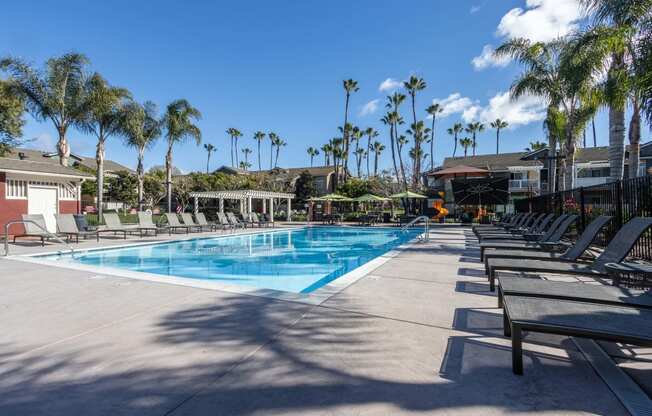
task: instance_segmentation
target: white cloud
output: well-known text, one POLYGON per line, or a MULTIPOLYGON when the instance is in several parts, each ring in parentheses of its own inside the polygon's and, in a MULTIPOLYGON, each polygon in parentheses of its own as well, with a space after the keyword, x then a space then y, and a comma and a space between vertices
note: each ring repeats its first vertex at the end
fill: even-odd
MULTIPOLYGON (((525 9, 521 8, 513 8, 503 16, 497 28, 496 35, 505 40, 516 38, 526 38, 536 42, 540 41, 545 42, 550 41, 558 37, 567 35, 578 28, 578 24, 584 15, 578 0, 527 0, 525 9)), ((499 60, 492 56, 492 49, 491 45, 485 45, 481 54, 472 60, 474 67, 479 70, 492 66, 504 67, 509 62, 505 60, 499 60)))
POLYGON ((402 82, 391 78, 387 78, 380 84, 379 88, 378 88, 380 92, 390 91, 394 91, 402 86, 402 82))
POLYGON ((477 56, 472 59, 472 64, 476 70, 480 70, 484 69, 488 67, 503 67, 507 66, 510 62, 510 57, 496 57, 494 54, 494 50, 493 46, 488 44, 484 46, 481 54, 477 56))
POLYGON ((443 99, 434 99, 432 104, 441 104, 443 111, 439 117, 444 118, 453 114, 458 113, 462 113, 474 105, 474 103, 471 99, 467 97, 463 97, 460 93, 454 93, 443 99))
POLYGON ((478 5, 473 5, 470 9, 470 13, 473 14, 474 14, 481 10, 482 6, 478 5))
POLYGON ((358 114, 361 118, 362 117, 373 114, 378 110, 380 100, 379 99, 375 99, 368 102, 364 105, 361 108, 358 114))
POLYGON ((500 92, 490 99, 487 106, 481 107, 476 105, 468 107, 462 114, 462 118, 466 123, 478 120, 484 123, 488 123, 498 118, 508 122, 511 128, 543 120, 546 114, 546 104, 538 97, 530 95, 525 95, 516 100, 512 100, 509 92, 500 92))

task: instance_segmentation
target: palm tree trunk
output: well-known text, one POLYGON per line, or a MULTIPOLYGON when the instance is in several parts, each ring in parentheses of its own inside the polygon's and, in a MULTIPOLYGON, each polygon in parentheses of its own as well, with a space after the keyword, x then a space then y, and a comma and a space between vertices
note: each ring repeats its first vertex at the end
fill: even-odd
POLYGON ((371 149, 371 135, 369 135, 368 138, 367 149, 366 158, 367 176, 370 176, 370 170, 369 153, 371 149))
POLYGON ((574 165, 575 160, 576 138, 572 135, 573 127, 571 123, 567 126, 566 137, 566 145, 565 143, 566 150, 564 179, 565 189, 570 190, 574 188, 574 176, 575 178, 574 165))
POLYGON ((257 148, 258 150, 258 159, 259 171, 261 171, 262 170, 261 165, 261 140, 258 140, 257 148))
POLYGON ((138 160, 137 171, 138 185, 137 183, 138 189, 138 201, 139 211, 143 211, 144 186, 144 164, 143 164, 145 148, 142 147, 138 149, 138 160))
POLYGON ((375 154, 374 164, 374 177, 376 177, 377 176, 378 162, 379 153, 377 151, 373 153, 375 154))
POLYGON ((171 206, 172 208, 172 142, 170 142, 168 146, 168 150, 166 156, 165 164, 166 170, 166 186, 167 208, 167 212, 171 213, 172 211, 171 206))
POLYGON ((454 142, 455 140, 454 147, 453 158, 454 158, 456 154, 458 141, 457 134, 456 132, 454 135, 454 142))
POLYGON ((395 140, 393 132, 393 127, 394 126, 390 125, 390 141, 391 147, 392 159, 394 170, 397 180, 398 182, 399 180, 399 173, 396 160, 395 144, 395 140))
POLYGON ((236 136, 235 141, 235 158, 236 166, 239 166, 239 160, 238 143, 238 139, 236 136))
MULTIPOLYGON (((624 161, 624 140, 625 131, 624 127, 625 121, 625 107, 624 103, 614 104, 609 105, 609 153, 610 175, 610 180, 615 181, 623 179, 624 161)), ((619 71, 624 64, 624 60, 622 54, 618 55, 616 54, 613 56, 612 69, 619 71)))
POLYGON ((312 169, 313 166, 313 162, 314 156, 312 155, 310 155, 310 165, 312 169))
POLYGON ((629 126, 629 143, 630 143, 628 164, 629 166, 629 178, 634 178, 638 176, 640 161, 640 142, 641 134, 640 111, 639 103, 637 97, 634 97, 632 101, 632 115, 629 126))
POLYGON ((234 139, 232 135, 231 138, 230 148, 231 154, 231 163, 232 167, 235 167, 234 160, 234 139))
POLYGON ((473 140, 472 144, 472 148, 473 156, 477 155, 476 154, 476 133, 474 130, 472 140, 473 140))
POLYGON ((431 128, 431 132, 430 153, 430 170, 434 170, 434 151, 435 131, 435 119, 436 117, 433 113, 433 118, 431 128))
POLYGON ((496 153, 498 156, 499 152, 499 137, 500 129, 496 129, 496 153))
POLYGON ((592 118, 592 123, 593 141, 593 147, 597 147, 596 129, 595 126, 595 117, 592 118))
POLYGON ((346 181, 346 171, 348 170, 349 148, 349 141, 347 125, 348 121, 348 111, 350 95, 348 90, 346 94, 345 107, 345 112, 343 130, 343 144, 344 150, 342 158, 342 166, 345 171, 343 180, 346 181))
POLYGON ((556 139, 550 134, 548 139, 549 143, 549 154, 547 162, 548 170, 548 193, 554 193, 556 190, 557 166, 557 157, 556 146, 557 148, 556 139))
POLYGON ((206 174, 210 173, 209 172, 209 166, 211 153, 209 150, 207 153, 207 157, 206 174))
POLYGON ((420 150, 421 144, 420 132, 416 128, 417 120, 416 116, 415 101, 415 97, 416 93, 413 91, 411 95, 413 117, 413 121, 415 128, 415 133, 414 137, 415 143, 414 149, 415 149, 415 162, 413 177, 413 186, 415 186, 419 183, 420 171, 420 163, 421 159, 420 154, 421 154, 420 150))
POLYGON ((273 142, 272 142, 270 150, 270 170, 274 169, 273 168, 273 160, 274 150, 274 146, 273 142))
POLYGON ((280 150, 280 146, 277 146, 276 149, 276 153, 274 166, 275 168, 278 167, 278 161, 280 150))
POLYGON ((59 136, 57 145, 57 149, 61 166, 68 166, 68 161, 70 153, 70 149, 66 135, 66 127, 61 126, 57 128, 59 136))
POLYGON ((102 221, 103 209, 103 201, 104 179, 105 140, 102 136, 97 142, 96 151, 96 160, 97 168, 96 172, 97 198, 98 220, 102 221))

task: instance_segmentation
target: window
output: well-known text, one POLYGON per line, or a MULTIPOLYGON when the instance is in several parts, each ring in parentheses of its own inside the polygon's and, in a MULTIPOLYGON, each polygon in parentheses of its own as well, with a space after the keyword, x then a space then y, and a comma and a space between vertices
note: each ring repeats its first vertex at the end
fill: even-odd
POLYGON ((578 170, 577 177, 580 178, 595 178, 610 177, 610 167, 604 167, 602 168, 586 168, 578 170))
POLYGON ((7 199, 26 199, 27 197, 29 185, 35 185, 57 187, 58 191, 59 199, 64 200, 77 200, 77 184, 65 182, 31 181, 20 179, 12 179, 8 178, 6 181, 6 190, 5 194, 7 199))
POLYGON ((6 184, 6 198, 15 199, 23 199, 27 197, 27 181, 21 180, 11 179, 7 179, 6 184))

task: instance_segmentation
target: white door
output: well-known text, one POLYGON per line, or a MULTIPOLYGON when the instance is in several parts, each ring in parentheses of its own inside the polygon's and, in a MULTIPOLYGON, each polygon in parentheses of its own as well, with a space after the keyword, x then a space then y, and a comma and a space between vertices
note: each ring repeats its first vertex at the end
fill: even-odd
POLYGON ((51 232, 56 232, 56 223, 54 215, 58 213, 58 205, 57 188, 53 187, 30 185, 28 189, 28 214, 41 214, 44 216, 47 229, 51 232))

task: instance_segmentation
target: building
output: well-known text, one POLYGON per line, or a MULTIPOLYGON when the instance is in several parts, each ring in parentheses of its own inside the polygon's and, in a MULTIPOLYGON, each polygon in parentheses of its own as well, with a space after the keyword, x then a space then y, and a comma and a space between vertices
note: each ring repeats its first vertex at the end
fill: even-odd
POLYGON ((288 183, 293 187, 301 174, 306 171, 313 176, 314 182, 318 195, 323 195, 334 192, 334 188, 335 182, 334 178, 336 169, 332 166, 309 167, 289 168, 275 168, 270 170, 254 171, 246 171, 242 169, 225 166, 222 166, 214 172, 236 175, 244 175, 267 174, 275 177, 275 179, 288 183))
MULTIPOLYGON (((92 179, 92 176, 72 167, 60 166, 58 158, 50 154, 26 149, 15 149, 0 158, 0 224, 3 234, 5 225, 9 221, 21 219, 21 214, 44 214, 48 230, 52 232, 56 231, 54 219, 54 214, 61 213, 79 213, 81 209, 81 182, 87 179, 92 179)), ((15 226, 8 231, 13 234, 21 231, 23 226, 15 226)))
MULTIPOLYGON (((426 182, 429 189, 434 192, 445 191, 447 206, 450 211, 453 207, 452 190, 450 178, 438 179, 435 174, 440 170, 461 167, 467 167, 485 169, 488 173, 467 176, 470 177, 483 177, 490 176, 496 178, 503 177, 509 179, 510 204, 506 207, 495 207, 498 211, 511 209, 514 200, 541 194, 547 192, 548 186, 548 171, 544 163, 548 154, 549 149, 545 148, 534 152, 520 152, 450 158, 444 160, 443 165, 425 173, 426 182)), ((574 172, 574 182, 576 187, 584 187, 606 183, 609 178, 608 146, 578 149, 575 159, 574 172)), ((639 176, 652 173, 652 141, 641 145, 640 156, 641 163, 639 176)), ((626 150, 625 159, 625 176, 628 177, 628 153, 626 150)))

